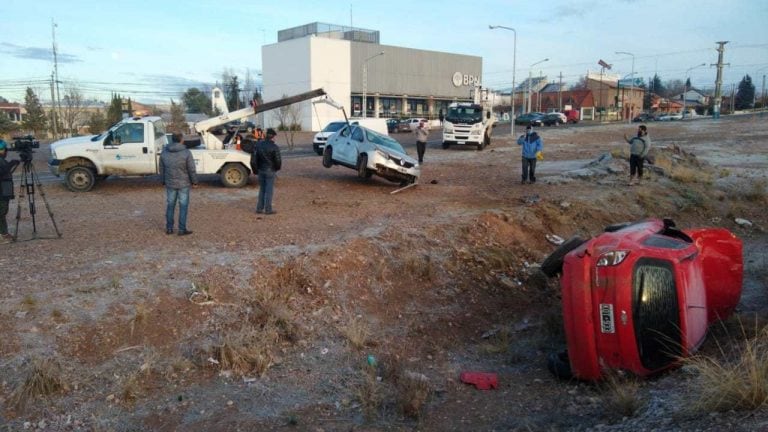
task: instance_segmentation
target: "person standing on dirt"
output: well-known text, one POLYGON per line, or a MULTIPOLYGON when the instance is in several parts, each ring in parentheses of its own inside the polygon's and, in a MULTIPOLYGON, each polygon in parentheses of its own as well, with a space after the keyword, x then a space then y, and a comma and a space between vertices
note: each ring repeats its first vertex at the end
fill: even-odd
POLYGON ((439 112, 439 117, 440 126, 444 125, 443 124, 444 118, 444 114, 442 109, 440 109, 439 112))
POLYGON ((0 138, 0 243, 8 243, 13 241, 13 236, 8 233, 8 230, 6 217, 9 210, 10 200, 14 199, 14 187, 12 173, 20 162, 16 160, 10 162, 6 161, 7 151, 7 145, 5 141, 0 138))
POLYGON ((276 134, 274 129, 268 128, 266 132, 266 139, 257 142, 254 151, 255 167, 258 173, 259 191, 257 203, 256 213, 272 214, 276 213, 272 206, 275 178, 276 174, 281 168, 281 156, 280 149, 274 141, 276 134))
POLYGON ((624 138, 630 146, 630 176, 629 185, 632 186, 640 183, 643 175, 643 169, 644 161, 647 156, 651 146, 651 141, 648 135, 647 127, 641 124, 638 128, 637 135, 629 139, 625 133, 624 138), (637 174, 637 182, 635 182, 635 174, 637 174))
POLYGON ((178 230, 178 236, 193 234, 187 227, 187 218, 190 186, 198 184, 194 159, 188 148, 181 143, 182 137, 181 133, 173 133, 171 143, 167 145, 160 157, 160 174, 166 190, 166 234, 174 234, 174 214, 177 201, 179 205, 178 230))
POLYGON ((423 158, 425 153, 428 134, 428 130, 426 126, 426 120, 421 120, 418 126, 415 131, 416 135, 416 143, 419 163, 423 163, 423 158))
POLYGON ((520 136, 517 141, 518 145, 522 146, 522 184, 530 183, 529 184, 535 183, 536 180, 535 173, 537 158, 543 149, 543 145, 541 137, 535 132, 530 124, 526 128, 526 133, 520 136))

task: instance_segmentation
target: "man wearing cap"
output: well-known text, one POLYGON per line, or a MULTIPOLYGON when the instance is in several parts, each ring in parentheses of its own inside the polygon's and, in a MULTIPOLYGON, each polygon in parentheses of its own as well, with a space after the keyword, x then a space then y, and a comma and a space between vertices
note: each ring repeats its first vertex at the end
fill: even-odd
POLYGON ((530 123, 526 128, 526 133, 520 136, 517 141, 518 145, 522 146, 522 184, 531 183, 536 183, 535 172, 537 157, 541 152, 543 147, 541 138, 539 136, 533 129, 530 123))
POLYGON ((276 172, 281 169, 281 158, 280 149, 274 141, 276 134, 273 128, 268 128, 266 132, 266 139, 259 141, 255 146, 252 159, 254 159, 251 165, 256 168, 258 177, 259 187, 259 191, 257 203, 256 213, 272 214, 276 213, 272 207, 273 192, 276 172))
POLYGON ((10 162, 6 161, 7 151, 7 143, 0 138, 0 243, 8 243, 14 239, 8 232, 6 217, 9 210, 9 201, 14 198, 14 188, 12 174, 19 163, 18 159, 10 162))

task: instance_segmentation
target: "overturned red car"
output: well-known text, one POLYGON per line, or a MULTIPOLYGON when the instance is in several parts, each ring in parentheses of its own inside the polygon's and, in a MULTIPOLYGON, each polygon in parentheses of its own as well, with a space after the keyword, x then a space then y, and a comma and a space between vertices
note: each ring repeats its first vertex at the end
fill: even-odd
POLYGON ((565 242, 542 263, 541 269, 548 277, 561 273, 562 302, 567 351, 549 356, 548 368, 558 377, 588 380, 600 380, 606 370, 624 370, 639 376, 647 376, 672 367, 682 358, 696 351, 704 340, 709 325, 716 320, 728 317, 737 305, 741 295, 743 273, 742 242, 728 230, 720 228, 707 228, 679 230, 671 220, 650 219, 634 223, 620 224, 607 227, 605 232, 587 241, 574 237, 565 242))

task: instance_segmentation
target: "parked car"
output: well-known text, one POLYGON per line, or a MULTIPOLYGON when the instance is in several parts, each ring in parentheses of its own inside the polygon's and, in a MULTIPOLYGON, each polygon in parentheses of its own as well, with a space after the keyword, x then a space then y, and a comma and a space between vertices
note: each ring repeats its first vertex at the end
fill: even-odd
POLYGON ((546 113, 542 119, 542 123, 546 126, 557 126, 561 124, 567 124, 567 118, 565 114, 558 112, 553 112, 551 113, 546 113))
POLYGON ((369 178, 374 174, 391 181, 406 184, 414 183, 420 175, 420 167, 416 159, 408 156, 401 144, 392 138, 376 132, 360 125, 351 124, 345 126, 329 137, 324 149, 322 165, 328 169, 335 165, 340 165, 357 170, 359 178, 369 178))
POLYGON ((683 118, 681 113, 668 113, 658 116, 657 119, 659 121, 669 121, 680 120, 683 118))
POLYGON ((388 132, 390 133, 407 132, 411 132, 410 126, 408 120, 394 119, 387 119, 387 124, 388 132))
POLYGON ((515 124, 529 125, 536 126, 540 126, 543 124, 543 120, 544 114, 537 112, 532 112, 530 113, 523 114, 515 118, 515 124))
POLYGON ((397 131, 397 127, 401 121, 398 119, 391 118, 386 120, 387 127, 388 133, 393 133, 397 131))
POLYGON ((563 112, 565 115, 567 119, 567 123, 574 124, 578 123, 580 120, 580 111, 575 109, 569 109, 571 110, 566 110, 563 112))
POLYGON ((656 117, 652 114, 648 113, 641 113, 634 118, 633 117, 633 122, 646 122, 655 121, 656 117))
POLYGON ((613 225, 606 228, 605 232, 587 241, 574 237, 565 242, 540 264, 542 272, 550 277, 562 272, 560 282, 567 351, 548 356, 548 367, 558 377, 600 381, 608 370, 625 370, 644 377, 678 365, 681 358, 691 355, 703 342, 709 325, 717 320, 726 318, 733 312, 741 295, 743 276, 742 242, 728 230, 720 228, 677 229, 671 220, 650 219, 638 222, 613 225))
POLYGON ((256 126, 253 122, 249 121, 242 121, 236 120, 220 126, 213 132, 215 132, 222 135, 229 134, 241 133, 246 132, 251 132, 255 130, 256 126))
POLYGON ((407 124, 409 125, 409 130, 414 132, 416 128, 418 128, 420 122, 423 121, 427 122, 427 120, 423 118, 412 118, 407 120, 407 124))
POLYGON ((322 156, 324 148, 328 139, 331 135, 339 130, 346 125, 347 125, 347 121, 334 121, 329 123, 319 132, 314 135, 313 140, 313 150, 320 156, 322 156))

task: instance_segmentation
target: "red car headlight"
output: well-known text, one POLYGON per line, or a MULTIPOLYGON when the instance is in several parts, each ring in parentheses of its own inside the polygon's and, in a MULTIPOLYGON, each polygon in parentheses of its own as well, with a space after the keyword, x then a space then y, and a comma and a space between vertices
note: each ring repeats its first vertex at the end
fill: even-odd
POLYGON ((602 254, 597 261, 596 266, 598 267, 615 266, 623 262, 628 255, 630 251, 622 250, 618 250, 616 251, 610 251, 602 254))

